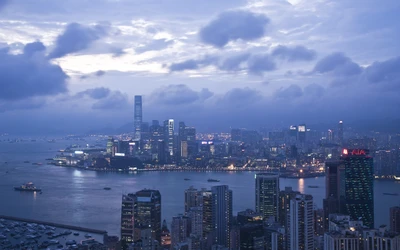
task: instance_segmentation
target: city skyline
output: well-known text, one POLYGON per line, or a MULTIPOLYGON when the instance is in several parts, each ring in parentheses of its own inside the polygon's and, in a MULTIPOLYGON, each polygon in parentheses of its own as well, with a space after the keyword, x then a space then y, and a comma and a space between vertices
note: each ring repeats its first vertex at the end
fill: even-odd
POLYGON ((358 1, 276 0, 240 0, 220 2, 209 1, 205 2, 176 0, 165 2, 140 1, 134 4, 126 0, 112 1, 100 0, 94 4, 73 0, 64 3, 44 0, 32 5, 20 0, 3 1, 1 9, 2 21, 0 27, 0 49, 3 59, 0 63, 0 80, 4 85, 0 101, 1 118, 10 122, 0 125, 0 131, 4 133, 68 133, 85 132, 107 128, 117 128, 133 120, 126 115, 132 110, 135 95, 142 95, 145 100, 143 108, 147 112, 146 119, 173 119, 189 121, 201 131, 223 130, 235 124, 239 127, 251 127, 289 125, 297 121, 308 124, 345 120, 348 124, 355 122, 362 126, 381 120, 381 126, 391 120, 398 120, 398 75, 395 70, 399 64, 399 45, 393 42, 398 35, 399 25, 395 20, 399 4, 397 0, 386 0, 383 5, 371 0, 361 5, 358 1), (242 20, 230 27, 227 35, 222 28, 232 20, 242 20), (31 126, 25 127, 25 119, 29 119, 31 126), (191 5, 196 11, 185 11, 191 5), (22 70, 25 74, 9 74, 22 70))

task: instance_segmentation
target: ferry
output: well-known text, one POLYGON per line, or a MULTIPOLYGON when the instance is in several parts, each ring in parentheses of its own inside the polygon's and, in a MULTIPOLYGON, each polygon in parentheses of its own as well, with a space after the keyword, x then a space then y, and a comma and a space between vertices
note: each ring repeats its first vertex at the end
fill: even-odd
POLYGON ((398 177, 399 176, 394 176, 395 181, 396 180, 399 180, 400 182, 400 176, 398 177))
POLYGON ((220 182, 220 180, 214 179, 209 179, 206 181, 211 182, 220 182))
POLYGON ((104 187, 104 190, 111 190, 111 187, 104 187))
POLYGON ((184 178, 185 181, 189 181, 191 179, 187 178, 184 178))
POLYGON ((312 188, 319 188, 319 186, 314 185, 310 185, 307 187, 312 188))
POLYGON ((15 190, 18 191, 26 191, 35 192, 39 192, 42 190, 40 189, 35 187, 33 183, 32 182, 28 182, 30 183, 27 183, 18 187, 14 187, 15 190))
POLYGON ((400 194, 397 193, 383 193, 383 195, 397 196, 400 194))

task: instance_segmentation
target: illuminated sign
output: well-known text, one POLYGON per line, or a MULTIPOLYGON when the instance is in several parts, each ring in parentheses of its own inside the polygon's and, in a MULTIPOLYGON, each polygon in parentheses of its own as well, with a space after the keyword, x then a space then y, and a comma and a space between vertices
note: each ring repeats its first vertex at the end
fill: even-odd
POLYGON ((131 146, 135 146, 137 144, 134 142, 130 142, 129 145, 131 146))
POLYGON ((369 153, 369 151, 365 149, 343 149, 342 152, 342 154, 347 156, 350 155, 357 156, 368 155, 369 153))
POLYGON ((76 151, 74 152, 76 155, 80 155, 85 153, 82 151, 76 151))
POLYGON ((292 130, 297 130, 297 127, 292 125, 292 127, 291 125, 289 129, 292 130))
POLYGON ((298 126, 298 132, 306 132, 306 127, 304 126, 298 126))
POLYGON ((125 156, 125 153, 115 153, 115 156, 125 156))

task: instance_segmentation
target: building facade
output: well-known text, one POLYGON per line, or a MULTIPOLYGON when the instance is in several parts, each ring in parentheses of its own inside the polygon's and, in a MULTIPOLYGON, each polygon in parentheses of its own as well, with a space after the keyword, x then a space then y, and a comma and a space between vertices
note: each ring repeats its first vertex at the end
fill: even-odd
POLYGON ((255 179, 255 190, 256 194, 255 195, 256 199, 255 203, 256 207, 256 212, 261 213, 265 220, 270 219, 268 218, 273 217, 276 222, 279 218, 279 175, 277 174, 263 173, 259 173, 261 174, 256 174, 255 179))

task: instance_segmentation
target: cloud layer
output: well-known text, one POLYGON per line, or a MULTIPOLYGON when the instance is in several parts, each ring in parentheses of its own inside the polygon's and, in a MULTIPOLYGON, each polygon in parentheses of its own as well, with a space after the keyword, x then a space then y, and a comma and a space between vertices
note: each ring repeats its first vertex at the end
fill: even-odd
POLYGON ((228 44, 231 41, 241 40, 248 41, 254 40, 260 38, 264 36, 266 32, 266 27, 270 20, 265 15, 253 13, 246 11, 228 11, 220 14, 217 18, 212 21, 207 25, 200 30, 200 38, 202 42, 221 48, 228 44))

